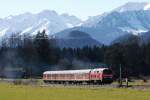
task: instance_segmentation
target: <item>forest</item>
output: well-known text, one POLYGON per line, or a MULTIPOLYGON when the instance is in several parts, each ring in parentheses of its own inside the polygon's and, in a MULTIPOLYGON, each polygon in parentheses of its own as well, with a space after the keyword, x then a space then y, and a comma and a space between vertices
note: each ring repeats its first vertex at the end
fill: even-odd
POLYGON ((56 43, 56 41, 54 38, 50 38, 46 34, 45 30, 42 31, 44 32, 38 32, 38 34, 34 37, 25 36, 23 37, 16 37, 13 33, 8 40, 8 38, 3 38, 1 42, 0 49, 0 77, 8 77, 27 78, 32 77, 37 78, 41 77, 43 72, 49 70, 62 70, 79 69, 83 69, 101 67, 107 67, 111 68, 116 78, 119 76, 119 69, 121 65, 123 71, 122 73, 124 77, 136 77, 149 76, 150 74, 150 43, 143 44, 139 44, 138 41, 137 41, 130 43, 122 44, 118 43, 112 44, 108 46, 103 45, 98 47, 99 46, 90 47, 86 46, 82 48, 59 48, 56 43))

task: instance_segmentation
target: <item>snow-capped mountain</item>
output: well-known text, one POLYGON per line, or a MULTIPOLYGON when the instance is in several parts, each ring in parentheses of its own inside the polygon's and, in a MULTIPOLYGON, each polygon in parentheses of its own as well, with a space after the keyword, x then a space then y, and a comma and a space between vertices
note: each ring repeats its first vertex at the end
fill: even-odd
POLYGON ((69 14, 65 13, 61 15, 61 16, 63 20, 64 22, 65 20, 65 22, 69 28, 70 28, 81 25, 82 24, 81 19, 80 21, 77 17, 68 15, 69 14))
POLYGON ((114 10, 113 11, 121 12, 132 11, 146 10, 150 10, 150 3, 144 2, 128 2, 130 3, 126 3, 126 4, 122 6, 117 8, 114 10))
POLYGON ((63 31, 58 33, 57 36, 66 36, 67 32, 69 32, 73 30, 79 30, 88 33, 95 39, 101 43, 108 44, 110 44, 112 41, 121 36, 123 36, 127 34, 131 34, 138 35, 139 33, 146 32, 149 30, 150 30, 150 14, 149 3, 134 3, 130 2, 132 3, 128 3, 110 12, 102 14, 102 15, 91 17, 86 21, 81 25, 83 26, 73 28, 68 30, 63 31), (123 9, 125 10, 122 10, 123 9))
POLYGON ((82 26, 87 27, 94 27, 97 23, 98 25, 99 21, 103 19, 107 14, 108 13, 103 13, 103 14, 95 16, 90 16, 82 25, 82 26))
POLYGON ((60 14, 58 14, 54 11, 45 10, 37 14, 26 13, 14 16, 9 16, 3 19, 0 19, 0 35, 1 37, 7 35, 11 34, 12 33, 19 33, 21 35, 25 34, 34 35, 39 31, 45 29, 46 29, 48 34, 50 35, 63 30, 65 29, 79 25, 82 21, 76 17, 75 16, 71 16, 67 14, 58 15, 60 14))

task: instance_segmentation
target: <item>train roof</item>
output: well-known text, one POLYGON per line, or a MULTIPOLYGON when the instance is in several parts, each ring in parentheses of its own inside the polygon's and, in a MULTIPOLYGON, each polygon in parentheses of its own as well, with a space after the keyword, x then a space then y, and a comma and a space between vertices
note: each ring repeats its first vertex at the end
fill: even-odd
POLYGON ((91 71, 101 71, 105 69, 109 69, 107 68, 95 68, 97 69, 92 69, 78 70, 70 70, 56 71, 46 71, 42 74, 70 74, 83 73, 89 73, 91 71))

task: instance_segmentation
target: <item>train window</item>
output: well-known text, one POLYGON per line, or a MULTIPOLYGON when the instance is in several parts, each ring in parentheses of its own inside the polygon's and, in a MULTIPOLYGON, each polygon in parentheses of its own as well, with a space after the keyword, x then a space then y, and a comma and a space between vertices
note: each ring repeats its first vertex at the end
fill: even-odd
POLYGON ((51 78, 51 74, 49 74, 49 78, 51 78))
POLYGON ((44 74, 44 78, 46 78, 46 74, 44 74))
POLYGON ((106 74, 112 74, 112 71, 110 70, 104 70, 103 73, 106 74))

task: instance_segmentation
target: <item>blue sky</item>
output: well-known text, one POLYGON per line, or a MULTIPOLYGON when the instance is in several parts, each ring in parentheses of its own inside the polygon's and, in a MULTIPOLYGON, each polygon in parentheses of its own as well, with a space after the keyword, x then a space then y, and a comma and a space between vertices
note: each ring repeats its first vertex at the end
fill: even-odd
POLYGON ((15 15, 26 12, 37 13, 45 9, 52 10, 54 10, 60 14, 63 13, 67 13, 75 15, 80 18, 85 19, 89 16, 99 15, 100 14, 104 12, 110 11, 115 8, 124 4, 128 2, 150 2, 150 0, 0 0, 0 18, 7 17, 5 16, 11 15, 15 15))

